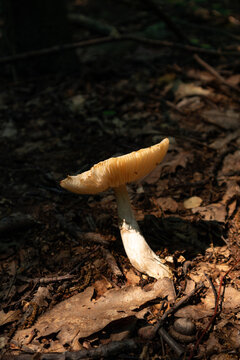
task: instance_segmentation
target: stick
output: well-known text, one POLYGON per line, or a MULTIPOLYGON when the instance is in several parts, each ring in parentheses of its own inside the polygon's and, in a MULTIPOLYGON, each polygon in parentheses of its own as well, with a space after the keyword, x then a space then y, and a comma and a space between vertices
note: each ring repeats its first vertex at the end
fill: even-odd
POLYGON ((161 327, 158 332, 160 336, 162 336, 165 341, 174 351, 177 355, 179 357, 181 357, 185 351, 183 347, 174 340, 167 332, 163 327, 161 327))
POLYGON ((184 50, 188 52, 195 53, 201 53, 220 56, 220 55, 231 56, 239 56, 240 53, 236 51, 226 51, 220 50, 199 48, 194 46, 175 43, 167 41, 154 40, 136 36, 132 35, 121 35, 114 37, 104 37, 86 40, 78 42, 71 43, 60 45, 56 45, 50 48, 44 48, 39 50, 22 53, 11 56, 7 56, 0 58, 0 64, 10 63, 35 57, 37 57, 60 52, 74 49, 82 47, 87 47, 107 43, 122 41, 131 41, 138 42, 147 46, 154 47, 169 47, 184 50))
MULTIPOLYGON (((110 343, 105 345, 101 345, 96 348, 93 348, 88 350, 86 349, 74 352, 67 351, 62 353, 46 353, 42 354, 38 353, 37 355, 37 359, 42 360, 74 360, 87 359, 92 358, 90 359, 110 358, 114 359, 118 355, 121 353, 126 353, 135 352, 137 349, 137 342, 133 339, 127 339, 122 341, 114 341, 110 343)), ((32 360, 37 353, 29 355, 25 353, 25 354, 14 355, 14 359, 19 360, 32 360)), ((25 346, 20 349, 27 352, 33 351, 25 346)))
POLYGON ((240 93, 240 89, 237 87, 228 83, 216 70, 202 59, 196 54, 194 54, 194 58, 198 63, 215 77, 219 82, 240 93))
POLYGON ((213 292, 215 300, 215 307, 217 303, 217 296, 218 298, 217 293, 217 292, 211 278, 210 278, 208 274, 204 272, 204 274, 209 282, 213 292))

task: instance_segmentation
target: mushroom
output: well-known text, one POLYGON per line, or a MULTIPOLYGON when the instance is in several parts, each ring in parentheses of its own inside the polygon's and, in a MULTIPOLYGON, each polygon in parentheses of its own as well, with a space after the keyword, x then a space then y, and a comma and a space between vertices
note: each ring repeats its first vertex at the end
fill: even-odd
POLYGON ((169 141, 167 138, 159 143, 150 147, 138 150, 122 156, 110 158, 95 165, 89 170, 75 176, 69 176, 60 182, 61 187, 78 194, 95 194, 106 190, 111 187, 115 192, 117 204, 119 221, 119 227, 125 251, 132 265, 139 271, 157 279, 166 277, 171 278, 172 274, 170 269, 153 251, 149 246, 140 231, 139 227, 132 211, 127 191, 126 184, 140 179, 144 177, 152 171, 163 159, 168 149, 169 141))

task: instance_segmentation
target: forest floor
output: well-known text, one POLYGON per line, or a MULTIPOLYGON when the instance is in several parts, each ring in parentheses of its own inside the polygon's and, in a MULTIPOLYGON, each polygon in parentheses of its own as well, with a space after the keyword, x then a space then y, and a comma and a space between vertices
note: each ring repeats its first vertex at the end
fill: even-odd
MULTIPOLYGON (((38 77, 20 81, 2 82, 0 96, 1 137, 0 146, 1 191, 0 210, 0 269, 1 277, 0 346, 3 359, 80 359, 84 358, 149 359, 239 359, 240 339, 240 117, 239 109, 240 69, 239 57, 225 54, 215 55, 193 52, 186 48, 164 47, 157 49, 137 43, 118 46, 113 44, 78 49, 82 62, 81 73, 67 76, 55 75, 38 77), (169 291, 164 282, 140 273, 132 267, 124 251, 119 232, 115 198, 112 189, 96 195, 75 195, 62 189, 58 183, 69 174, 81 173, 100 161, 159 143, 166 136, 170 141, 169 151, 160 165, 145 179, 128 185, 131 202, 142 232, 153 250, 173 268, 176 299, 169 291), (176 331, 180 320, 183 324, 183 334, 176 331)), ((216 26, 219 31, 228 23, 230 16, 197 10, 193 22, 201 17, 203 25, 216 26)), ((238 51, 237 38, 229 27, 225 33, 210 39, 213 48, 238 51)), ((146 17, 139 11, 137 24, 146 27, 146 17)), ((121 28, 130 31, 125 23, 121 28)), ((188 36, 187 28, 181 27, 188 36)))

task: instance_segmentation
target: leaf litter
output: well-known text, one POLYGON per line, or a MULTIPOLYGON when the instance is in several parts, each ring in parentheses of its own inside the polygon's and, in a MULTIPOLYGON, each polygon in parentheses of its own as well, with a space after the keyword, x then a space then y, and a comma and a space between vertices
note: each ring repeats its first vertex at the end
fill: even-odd
POLYGON ((136 318, 142 318, 144 313, 136 311, 139 307, 150 301, 160 298, 168 297, 172 303, 175 294, 171 293, 171 282, 167 280, 159 280, 145 289, 140 287, 132 286, 123 287, 120 289, 112 289, 107 291, 96 302, 93 298, 94 292, 94 287, 88 287, 85 291, 57 304, 54 308, 48 311, 39 318, 34 326, 26 330, 19 330, 13 339, 22 345, 27 345, 30 349, 29 337, 32 331, 36 331, 38 335, 34 342, 39 339, 39 346, 41 346, 41 339, 46 338, 53 334, 57 334, 58 339, 62 345, 71 344, 76 337, 79 339, 86 338, 95 333, 101 330, 111 322, 117 320, 131 316, 136 316, 136 318), (119 297, 121 300, 119 303, 119 297))

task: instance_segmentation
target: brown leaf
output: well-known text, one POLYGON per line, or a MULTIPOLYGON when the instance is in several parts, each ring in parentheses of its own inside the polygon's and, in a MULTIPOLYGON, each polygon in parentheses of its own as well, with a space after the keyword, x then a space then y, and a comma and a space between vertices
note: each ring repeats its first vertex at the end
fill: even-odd
MULTIPOLYGON (((230 286, 226 286, 224 290, 224 298, 223 303, 222 305, 223 309, 235 309, 235 311, 238 307, 240 310, 240 291, 230 286)), ((206 296, 203 300, 203 302, 207 309, 208 308, 214 308, 215 306, 215 300, 213 295, 210 289, 209 290, 206 296)))
POLYGON ((240 74, 233 74, 235 75, 231 75, 227 80, 226 78, 227 83, 233 86, 237 86, 240 82, 240 74))
MULTIPOLYGON (((216 334, 215 332, 211 332, 209 338, 207 341, 205 345, 206 347, 206 353, 211 355, 213 353, 220 352, 221 348, 221 346, 217 338, 216 339, 216 334)), ((212 357, 211 358, 212 360, 212 357)))
POLYGON ((206 82, 210 82, 216 79, 215 78, 213 75, 206 71, 203 71, 195 69, 189 69, 187 72, 187 76, 194 79, 200 80, 206 82))
POLYGON ((195 281, 191 280, 192 279, 187 279, 187 281, 186 286, 184 290, 184 294, 188 295, 188 294, 192 292, 196 285, 195 281))
POLYGON ((199 86, 197 86, 192 83, 181 83, 175 92, 175 96, 176 100, 189 96, 197 95, 206 96, 210 95, 212 93, 209 89, 205 89, 199 86))
POLYGON ((38 337, 45 337, 53 333, 58 333, 58 339, 63 345, 67 343, 70 344, 75 337, 81 338, 86 337, 102 329, 112 321, 130 316, 137 316, 133 310, 138 308, 149 301, 161 297, 165 297, 167 288, 165 278, 154 283, 151 287, 146 290, 135 286, 128 286, 121 289, 112 289, 106 292, 105 295, 96 301, 92 300, 94 288, 92 287, 87 288, 84 292, 76 295, 58 304, 52 309, 48 311, 40 317, 34 327, 24 330, 20 330, 15 334, 15 339, 23 344, 27 341, 28 337, 33 329, 38 330, 38 337))
POLYGON ((233 197, 238 196, 240 195, 240 187, 236 181, 232 180, 228 181, 227 182, 227 188, 225 193, 223 197, 221 202, 224 204, 230 203, 229 202, 233 197))
MULTIPOLYGON (((229 154, 224 158, 223 165, 222 169, 218 172, 218 175, 219 177, 228 175, 232 175, 236 173, 236 172, 240 172, 240 150, 238 150, 232 154, 229 154)), ((240 124, 240 121, 239 122, 240 124)))
POLYGON ((205 120, 226 130, 236 130, 239 128, 240 116, 239 112, 236 111, 232 109, 229 109, 222 111, 218 109, 210 109, 212 110, 207 110, 203 112, 202 113, 202 117, 203 116, 205 120))
POLYGON ((136 274, 132 268, 128 269, 130 270, 124 269, 124 274, 127 280, 127 284, 130 285, 138 285, 140 280, 140 277, 137 275, 136 274))
POLYGON ((224 223, 227 215, 226 208, 224 204, 218 203, 213 203, 215 204, 210 204, 204 207, 197 207, 193 209, 192 210, 193 213, 199 213, 204 220, 209 221, 215 221, 224 223))
POLYGON ((7 311, 9 312, 5 313, 2 309, 0 312, 0 326, 11 323, 15 321, 20 318, 19 317, 20 313, 21 313, 20 310, 7 311))
POLYGON ((214 140, 210 145, 210 147, 216 150, 223 152, 226 150, 226 146, 231 142, 237 138, 240 137, 240 129, 238 130, 237 130, 228 134, 222 134, 222 137, 220 137, 214 140))
POLYGON ((100 297, 109 290, 112 286, 110 282, 103 276, 102 277, 102 278, 98 280, 97 279, 93 285, 96 292, 97 293, 97 297, 100 297))
POLYGON ((164 212, 168 211, 172 213, 174 213, 176 212, 178 208, 178 204, 175 200, 170 197, 159 197, 161 198, 157 198, 156 201, 157 203, 164 212))
POLYGON ((173 157, 173 159, 167 162, 166 161, 161 165, 159 166, 162 168, 168 173, 175 173, 178 166, 179 167, 185 168, 190 161, 190 164, 193 160, 193 153, 185 151, 182 151, 173 157))
POLYGON ((178 310, 175 314, 176 317, 188 318, 191 319, 196 320, 204 318, 212 315, 213 313, 212 309, 206 309, 206 307, 202 304, 199 304, 195 305, 189 305, 182 308, 178 310))

